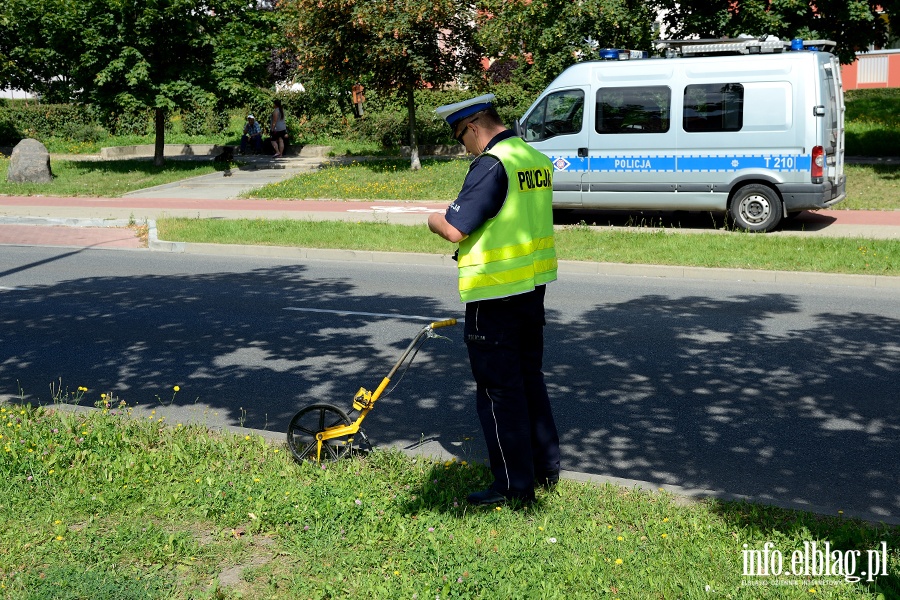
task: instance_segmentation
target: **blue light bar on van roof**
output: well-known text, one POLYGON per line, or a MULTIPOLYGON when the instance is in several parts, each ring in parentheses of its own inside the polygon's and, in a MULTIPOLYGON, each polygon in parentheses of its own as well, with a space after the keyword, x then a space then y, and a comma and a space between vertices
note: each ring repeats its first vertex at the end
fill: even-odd
POLYGON ((608 48, 599 50, 599 58, 602 60, 619 60, 621 51, 617 49, 610 49, 608 48))
POLYGON ((762 38, 701 39, 681 40, 661 40, 656 42, 656 46, 664 51, 666 57, 688 56, 737 55, 779 53, 787 50, 794 51, 817 51, 823 48, 827 50, 836 47, 835 42, 828 40, 804 40, 797 38, 788 42, 783 41, 773 36, 762 38))

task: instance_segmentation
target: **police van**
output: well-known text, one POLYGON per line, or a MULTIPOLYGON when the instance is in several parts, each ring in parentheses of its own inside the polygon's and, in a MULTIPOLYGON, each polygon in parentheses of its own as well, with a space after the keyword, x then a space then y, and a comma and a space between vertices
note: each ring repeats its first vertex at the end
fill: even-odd
POLYGON ((772 231, 783 219, 801 211, 832 206, 845 198, 844 151, 844 108, 839 61, 827 49, 835 43, 823 40, 785 42, 771 37, 767 39, 673 40, 659 42, 666 57, 647 59, 645 53, 625 50, 601 50, 601 60, 574 64, 555 79, 516 124, 517 134, 551 159, 553 166, 554 208, 689 211, 726 211, 736 227, 751 231, 772 231))

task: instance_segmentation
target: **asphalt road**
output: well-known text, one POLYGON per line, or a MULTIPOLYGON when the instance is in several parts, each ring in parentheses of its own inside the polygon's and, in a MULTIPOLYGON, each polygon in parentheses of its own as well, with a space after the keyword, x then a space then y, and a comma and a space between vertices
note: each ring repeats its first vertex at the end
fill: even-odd
MULTIPOLYGON (((563 442, 564 469, 701 496, 741 498, 900 523, 900 308, 895 291, 872 288, 567 274, 548 291, 546 372, 563 442)), ((88 386, 87 405, 106 391, 143 410, 156 409, 172 423, 188 420, 282 432, 298 408, 323 400, 348 410, 353 393, 362 385, 373 390, 418 329, 430 319, 461 316, 452 267, 209 256, 132 251, 9 246, 0 255, 0 399, 48 402, 51 382, 70 392, 88 386)), ((363 427, 376 444, 424 448, 477 460, 484 456, 461 329, 447 330, 448 340, 429 340, 395 390, 379 402, 363 427)))

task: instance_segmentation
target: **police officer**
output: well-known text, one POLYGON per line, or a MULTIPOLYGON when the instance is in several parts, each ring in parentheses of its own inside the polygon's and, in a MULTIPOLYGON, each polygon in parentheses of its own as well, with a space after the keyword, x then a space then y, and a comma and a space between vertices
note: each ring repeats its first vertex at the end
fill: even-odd
POLYGON ((476 387, 476 408, 484 434, 494 481, 489 488, 469 494, 468 502, 479 505, 499 504, 513 499, 528 503, 535 498, 535 484, 550 487, 558 481, 560 465, 559 440, 542 371, 545 285, 558 277, 552 218, 552 167, 548 158, 532 148, 504 126, 492 104, 493 93, 436 109, 468 152, 475 155, 459 195, 444 214, 431 214, 427 223, 432 232, 458 245, 458 282, 461 301, 466 304, 464 334, 476 387))

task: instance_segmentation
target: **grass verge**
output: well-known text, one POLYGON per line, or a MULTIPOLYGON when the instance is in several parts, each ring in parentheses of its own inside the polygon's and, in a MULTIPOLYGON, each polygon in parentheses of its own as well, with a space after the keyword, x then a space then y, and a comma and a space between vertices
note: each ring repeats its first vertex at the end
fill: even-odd
POLYGON ((847 178, 847 198, 834 207, 840 210, 900 210, 900 165, 844 165, 847 178))
POLYGON ((64 160, 51 160, 51 168, 54 178, 52 182, 44 184, 7 182, 7 175, 10 158, 0 158, 0 194, 26 196, 30 195, 116 197, 128 192, 210 173, 227 168, 223 163, 168 160, 163 167, 154 166, 151 160, 76 161, 64 160))
MULTIPOLYGON (((483 466, 453 461, 445 463, 383 451, 322 465, 293 463, 284 447, 250 434, 213 433, 199 426, 165 422, 154 414, 138 417, 119 400, 103 394, 97 401, 99 410, 79 411, 1 404, 0 515, 9 526, 0 529, 0 587, 5 598, 217 598, 624 598, 897 598, 900 594, 900 529, 756 505, 710 500, 688 504, 667 493, 564 481, 527 508, 472 509, 463 500, 467 492, 487 484, 489 473, 483 466), (814 541, 821 549, 826 541, 843 556, 861 556, 860 563, 838 575, 744 575, 744 550, 763 550, 767 542, 788 558, 814 541), (873 581, 853 581, 866 567, 870 549, 885 559, 873 581)), ((81 387, 71 400, 87 402, 92 394, 81 387)))
POLYGON ((388 159, 384 160, 365 161, 342 165, 328 166, 313 173, 304 174, 248 192, 245 196, 253 198, 305 198, 403 200, 434 200, 449 201, 456 198, 470 163, 468 160, 423 160, 421 170, 411 171, 409 159, 388 159))
MULTIPOLYGON (((556 234, 557 255, 561 260, 775 270, 900 276, 900 240, 891 240, 757 235, 737 232, 672 235, 671 230, 649 229, 645 231, 603 230, 577 225, 559 229, 556 234)), ((452 246, 431 233, 423 226, 392 225, 388 223, 284 220, 209 220, 166 217, 156 221, 160 239, 199 243, 246 244, 316 248, 332 248, 394 252, 451 253, 452 246)))

